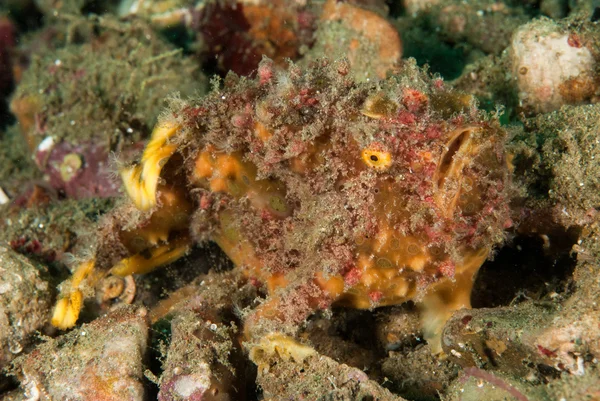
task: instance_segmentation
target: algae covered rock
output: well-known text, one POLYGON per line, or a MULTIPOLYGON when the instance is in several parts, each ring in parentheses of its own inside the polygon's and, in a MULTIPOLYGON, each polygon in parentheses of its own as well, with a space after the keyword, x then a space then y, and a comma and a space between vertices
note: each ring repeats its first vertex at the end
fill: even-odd
POLYGON ((525 133, 515 138, 516 152, 515 163, 517 176, 528 188, 530 203, 534 200, 547 204, 552 210, 553 220, 566 227, 583 225, 592 222, 600 205, 600 145, 597 134, 600 124, 600 105, 584 105, 564 107, 558 111, 540 115, 525 121, 525 133))
POLYGON ((12 371, 20 381, 26 395, 33 399, 48 399, 81 401, 88 400, 116 401, 131 400, 145 400, 145 390, 142 382, 143 374, 143 361, 146 351, 148 335, 147 313, 145 309, 136 309, 131 307, 118 309, 108 315, 56 339, 52 339, 39 346, 31 353, 17 360, 12 371))
POLYGON ((529 18, 525 13, 522 7, 512 7, 505 2, 492 0, 479 0, 473 1, 452 0, 441 2, 430 11, 442 38, 453 43, 468 43, 475 48, 487 53, 499 54, 509 45, 512 34, 520 25, 525 23, 529 18))
POLYGON ((7 248, 0 246, 0 367, 3 367, 22 352, 30 342, 32 335, 47 323, 52 300, 53 288, 47 281, 47 271, 42 267, 35 265, 25 257, 7 248))
POLYGON ((34 55, 11 101, 11 108, 20 123, 20 127, 38 166, 46 175, 51 185, 68 196, 76 198, 115 195, 119 185, 110 179, 109 153, 117 151, 126 152, 148 135, 169 94, 179 91, 183 97, 202 91, 204 82, 201 74, 191 60, 182 58, 179 51, 169 45, 141 21, 121 22, 108 18, 79 18, 72 29, 82 26, 94 33, 80 43, 73 40, 54 50, 47 50, 34 55))
POLYGON ((284 357, 272 357, 259 363, 257 382, 262 388, 265 398, 270 400, 285 399, 292 395, 302 399, 345 400, 355 399, 359 400, 406 401, 405 399, 392 393, 367 376, 363 371, 337 362, 330 358, 316 354, 308 355, 304 360, 296 360, 284 357))
POLYGON ((383 15, 350 2, 337 2, 332 0, 325 2, 320 14, 320 21, 315 32, 315 40, 313 48, 304 55, 303 62, 314 61, 325 56, 332 59, 346 58, 349 62, 349 71, 358 81, 365 81, 385 78, 387 73, 392 72, 400 64, 402 53, 402 43, 399 32, 387 19, 387 15, 383 15))
POLYGON ((408 347, 395 351, 391 351, 382 362, 381 368, 382 372, 391 382, 387 387, 410 400, 435 400, 438 394, 447 392, 449 386, 457 376, 461 369, 458 365, 447 359, 441 359, 432 355, 429 346, 421 346, 414 348, 408 347))
POLYGON ((228 324, 223 324, 214 313, 207 313, 198 314, 187 311, 179 314, 173 319, 171 327, 171 341, 163 368, 164 372, 161 378, 160 391, 158 397, 159 401, 174 401, 211 399, 220 400, 235 399, 242 396, 239 391, 243 390, 243 369, 236 369, 231 361, 241 356, 240 351, 235 349, 233 332, 228 324), (211 315, 212 319, 204 319, 202 315, 206 316, 211 315))
POLYGON ((528 113, 546 112, 555 110, 566 104, 579 104, 596 102, 600 93, 600 82, 596 73, 600 57, 598 45, 598 29, 593 23, 576 21, 558 22, 542 18, 520 27, 513 37, 509 50, 510 63, 513 77, 515 81, 521 106, 528 113))
MULTIPOLYGON (((95 231, 97 227, 96 222, 100 215, 112 209, 115 202, 111 199, 100 199, 96 198, 81 200, 66 200, 59 202, 52 202, 52 198, 47 200, 50 204, 42 205, 21 204, 21 199, 17 198, 11 205, 6 205, 1 209, 0 228, 0 241, 8 243, 14 250, 47 264, 59 261, 64 262, 70 258, 69 253, 89 252, 96 245, 95 231)), ((28 202, 37 195, 32 194, 28 202)))

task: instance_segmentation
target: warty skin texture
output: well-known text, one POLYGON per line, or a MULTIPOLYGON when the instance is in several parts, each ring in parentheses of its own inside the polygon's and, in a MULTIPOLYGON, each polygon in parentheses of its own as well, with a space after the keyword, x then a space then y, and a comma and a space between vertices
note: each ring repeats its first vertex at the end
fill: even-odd
MULTIPOLYGON (((263 340, 251 350, 251 359, 260 361, 262 353, 294 348, 289 338, 313 311, 337 305, 364 309, 414 300, 422 309, 422 326, 434 352, 440 352, 440 330, 453 311, 470 305, 469 299, 474 276, 494 245, 502 241, 504 229, 512 225, 507 211, 510 186, 510 163, 505 152, 506 134, 495 119, 478 110, 471 97, 448 90, 441 79, 429 76, 408 61, 400 74, 378 83, 355 83, 349 74, 346 61, 320 61, 304 71, 293 65, 284 73, 271 73, 250 81, 231 74, 207 97, 192 101, 175 99, 157 127, 140 163, 121 171, 129 198, 143 212, 136 225, 128 215, 119 215, 110 235, 101 238, 94 275, 110 273, 124 275, 142 272, 180 257, 192 243, 215 241, 252 283, 265 284, 267 299, 245 317, 245 335, 251 344, 263 340)), ((74 316, 68 302, 60 300, 53 322, 61 328, 61 315, 74 316)), ((63 300, 80 290, 73 285, 63 288, 63 300)), ((272 68, 267 59, 258 70, 272 68)))

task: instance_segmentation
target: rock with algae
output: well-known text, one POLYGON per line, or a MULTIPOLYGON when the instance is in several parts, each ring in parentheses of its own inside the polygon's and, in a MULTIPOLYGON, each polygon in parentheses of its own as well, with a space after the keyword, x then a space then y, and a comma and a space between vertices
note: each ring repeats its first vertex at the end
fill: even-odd
POLYGON ((527 22, 529 18, 521 7, 513 7, 506 2, 491 0, 481 0, 465 2, 460 0, 443 1, 437 6, 432 8, 430 12, 443 38, 454 43, 466 43, 486 53, 499 54, 509 45, 512 34, 519 26, 527 22))
POLYGON ((583 226, 579 240, 572 248, 577 254, 577 261, 572 279, 571 290, 562 296, 555 293, 540 301, 523 303, 512 307, 481 309, 470 311, 462 311, 454 315, 447 324, 443 336, 444 348, 452 360, 464 368, 465 375, 455 383, 449 393, 451 399, 470 399, 482 394, 491 397, 512 396, 519 400, 570 399, 596 399, 599 393, 597 360, 600 353, 600 338, 597 327, 600 320, 597 303, 600 298, 598 287, 599 252, 598 243, 598 221, 583 226), (494 395, 487 386, 496 386, 498 395, 494 395))
POLYGON ((366 8, 359 3, 331 1, 326 1, 319 15, 320 21, 314 35, 314 44, 310 51, 304 54, 302 62, 308 63, 324 56, 334 59, 347 58, 350 66, 349 70, 358 81, 378 79, 382 79, 399 67, 402 54, 402 42, 399 33, 387 18, 386 14, 381 14, 366 8))
POLYGON ((151 318, 158 321, 170 319, 171 335, 170 341, 163 364, 158 397, 159 401, 231 400, 238 399, 243 400, 246 396, 245 392, 248 377, 238 338, 238 319, 233 312, 235 307, 247 303, 257 295, 251 288, 244 288, 244 280, 237 272, 217 273, 213 271, 175 292, 167 299, 157 305, 151 312, 151 318))
POLYGON ((396 393, 410 400, 432 400, 437 399, 438 394, 447 392, 448 388, 460 372, 460 367, 448 359, 441 359, 432 355, 429 347, 424 345, 413 348, 408 346, 403 349, 388 352, 386 358, 382 360, 381 369, 383 374, 390 382, 387 387, 396 393))
POLYGON ((585 105, 581 106, 568 106, 556 111, 525 120, 525 132, 516 136, 513 142, 517 178, 527 187, 529 195, 526 205, 532 210, 550 210, 551 219, 566 227, 586 225, 595 220, 600 204, 600 182, 598 178, 600 174, 599 165, 597 161, 600 157, 600 145, 597 134, 600 109, 600 105, 585 105))
POLYGON ((285 65, 288 59, 297 60, 301 49, 311 44, 316 21, 320 6, 319 3, 290 0, 235 0, 181 1, 137 0, 135 1, 123 1, 120 8, 123 15, 138 15, 150 22, 156 28, 170 30, 182 30, 187 41, 186 46, 197 55, 205 67, 223 74, 232 71, 241 75, 254 75, 263 55, 269 57, 278 65, 285 65))
POLYGON ((404 4, 408 15, 401 17, 400 20, 409 21, 401 24, 410 30, 419 25, 423 25, 427 27, 422 35, 429 35, 433 33, 438 38, 433 47, 440 47, 440 42, 449 42, 453 44, 459 44, 467 50, 474 50, 488 54, 499 54, 509 45, 512 34, 520 25, 526 23, 529 18, 520 2, 513 2, 490 0, 475 0, 471 1, 453 0, 405 0, 404 4))
POLYGON ((130 307, 117 310, 56 339, 51 339, 40 345, 32 352, 16 361, 12 371, 17 377, 25 394, 29 399, 86 401, 90 400, 107 401, 141 401, 145 399, 145 390, 143 382, 143 361, 146 351, 148 336, 147 310, 130 307))
POLYGON ((34 55, 12 98, 11 109, 16 116, 34 159, 52 186, 69 197, 111 196, 117 194, 118 186, 110 177, 109 153, 113 151, 126 151, 148 135, 167 95, 174 91, 189 95, 202 90, 204 81, 201 74, 190 60, 182 58, 178 51, 169 45, 147 25, 138 20, 120 22, 111 17, 74 18, 61 22, 72 25, 71 31, 86 33, 82 36, 73 33, 65 38, 64 46, 40 52, 34 55), (83 42, 77 42, 77 38, 83 38, 83 42))
POLYGON ((171 340, 160 381, 159 401, 208 400, 230 400, 243 398, 244 374, 243 369, 238 369, 241 365, 235 362, 241 356, 239 348, 235 346, 234 330, 228 324, 221 321, 214 313, 209 320, 206 313, 195 313, 191 311, 179 312, 171 323, 171 340))
POLYGON ((566 104, 574 105, 598 101, 600 94, 600 81, 597 75, 598 63, 600 59, 600 47, 598 41, 598 26, 586 19, 582 21, 574 18, 565 21, 555 22, 549 19, 542 18, 520 27, 513 35, 509 49, 509 60, 512 76, 515 81, 521 108, 528 113, 535 113, 553 111, 566 104))
POLYGON ((406 401, 402 397, 395 395, 368 377, 363 371, 337 362, 330 358, 315 353, 306 357, 302 362, 276 356, 259 364, 257 382, 261 386, 265 400, 277 400, 286 398, 292 395, 295 400, 349 400, 406 401))
POLYGON ((47 323, 47 319, 51 306, 53 291, 48 279, 48 271, 43 267, 33 263, 25 257, 8 248, 0 246, 0 367, 4 368, 17 356, 27 349, 36 331, 40 331, 47 323))
POLYGON ((525 117, 558 110, 565 105, 583 105, 598 102, 599 81, 596 73, 599 58, 598 24, 592 21, 589 13, 572 13, 569 17, 556 21, 546 18, 536 19, 520 26, 512 32, 504 52, 477 59, 465 67, 460 77, 454 83, 455 87, 469 92, 489 104, 500 104, 506 107, 508 117, 513 119, 522 117, 513 114, 514 110, 525 117))
MULTIPOLYGON (((0 241, 8 244, 17 251, 46 264, 57 261, 63 262, 68 261, 70 253, 85 253, 94 248, 96 241, 95 232, 99 216, 113 208, 114 200, 93 198, 82 200, 66 200, 59 202, 54 201, 44 205, 11 204, 3 206, 0 221, 0 241)), ((20 198, 14 201, 19 202, 20 198)))
POLYGON ((223 75, 230 71, 246 76, 254 75, 263 56, 270 58, 277 67, 285 67, 287 60, 308 62, 324 56, 331 58, 348 57, 356 78, 365 79, 385 78, 387 72, 399 62, 402 54, 402 45, 398 32, 387 18, 387 7, 383 1, 340 1, 310 2, 290 0, 267 1, 263 0, 198 1, 185 4, 180 2, 150 1, 135 1, 127 8, 123 12, 142 16, 155 26, 172 29, 176 27, 183 28, 191 40, 190 49, 196 52, 207 68, 216 70, 223 75))

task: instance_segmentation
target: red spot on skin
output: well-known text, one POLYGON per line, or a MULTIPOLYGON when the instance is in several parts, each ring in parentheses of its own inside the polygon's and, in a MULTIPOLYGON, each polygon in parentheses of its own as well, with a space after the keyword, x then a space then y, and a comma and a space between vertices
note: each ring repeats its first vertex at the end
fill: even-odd
POLYGON ((461 322, 465 325, 466 325, 472 320, 472 316, 468 315, 464 316, 461 320, 461 322))
POLYGON ((416 281, 417 285, 417 291, 423 292, 424 293, 429 285, 433 282, 435 281, 435 277, 422 274, 417 277, 416 281))
POLYGON ((409 125, 413 124, 416 122, 416 118, 414 114, 410 112, 405 111, 401 111, 398 116, 398 122, 402 124, 409 125))
POLYGON ((344 280, 346 285, 351 286, 357 285, 362 275, 361 271, 357 268, 353 268, 344 276, 344 280))
POLYGON ((380 291, 373 291, 368 294, 370 299, 373 303, 377 303, 382 299, 383 295, 384 294, 380 291))
POLYGON ((300 90, 298 94, 299 102, 298 106, 312 106, 316 105, 319 101, 315 98, 311 96, 313 92, 307 88, 300 90))
POLYGON ((367 147, 371 150, 379 152, 386 152, 387 150, 385 146, 384 146, 382 142, 373 142, 367 147))
POLYGON ((537 345, 537 348, 540 353, 541 354, 547 357, 553 358, 557 356, 558 355, 554 352, 540 345, 537 345))
POLYGON ((264 61, 262 62, 261 62, 258 68, 257 74, 259 79, 259 84, 262 85, 266 84, 270 82, 273 76, 273 66, 272 62, 264 61))
POLYGON ((341 64, 338 68, 338 72, 341 76, 345 76, 349 73, 349 69, 347 64, 341 64))
POLYGON ((261 209, 261 214, 260 216, 262 220, 273 220, 274 218, 273 214, 269 211, 265 209, 263 209, 262 211, 261 209))
POLYGON ((206 210, 210 207, 212 202, 209 195, 203 195, 200 200, 200 208, 204 210, 206 210))
POLYGON ((13 250, 17 252, 22 254, 35 256, 40 258, 46 262, 52 262, 56 260, 57 256, 56 250, 48 249, 44 249, 40 241, 36 240, 37 239, 30 240, 25 237, 21 237, 16 240, 9 241, 9 244, 13 250))
POLYGON ((331 304, 330 300, 326 299, 319 299, 317 303, 317 308, 323 310, 328 309, 331 305, 331 304))
POLYGON ((306 149, 306 143, 302 141, 298 140, 294 140, 291 144, 289 148, 289 153, 293 155, 298 155, 305 151, 306 149))
POLYGON ((433 176, 435 172, 437 167, 435 164, 436 163, 428 163, 428 164, 424 166, 423 171, 425 176, 427 177, 431 177, 433 176))
MULTIPOLYGON (((183 112, 188 119, 193 119, 207 112, 207 109, 203 107, 193 107, 189 106, 184 108, 182 112, 183 112)), ((177 118, 177 116, 174 112, 174 117, 177 118)))
POLYGON ((439 138, 442 134, 442 131, 440 127, 436 125, 427 128, 425 132, 427 139, 435 139, 439 138))
POLYGON ((402 102, 407 109, 412 113, 419 113, 423 112, 426 108, 428 104, 428 97, 423 93, 413 89, 406 89, 404 92, 404 96, 402 102))
POLYGON ((231 120, 232 125, 237 128, 246 128, 251 126, 252 120, 250 116, 246 114, 237 114, 232 117, 231 120))
POLYGON ((443 262, 439 265, 438 270, 443 276, 451 278, 454 277, 455 271, 455 264, 450 261, 447 261, 443 262))
POLYGON ((567 41, 568 45, 575 48, 580 48, 583 46, 580 36, 575 33, 570 33, 567 41))
POLYGON ((429 226, 422 227, 429 238, 429 239, 435 241, 439 239, 440 237, 440 232, 434 228, 429 226))

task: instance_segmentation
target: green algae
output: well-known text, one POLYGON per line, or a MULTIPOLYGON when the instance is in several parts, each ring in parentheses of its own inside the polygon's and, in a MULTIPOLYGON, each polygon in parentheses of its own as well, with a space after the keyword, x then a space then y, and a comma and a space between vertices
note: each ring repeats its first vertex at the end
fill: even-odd
POLYGON ((38 143, 47 136, 52 136, 58 142, 63 139, 75 143, 80 143, 93 138, 107 143, 113 149, 118 149, 122 141, 133 142, 148 136, 168 94, 178 91, 184 96, 203 92, 204 80, 196 65, 189 59, 183 58, 179 51, 168 44, 146 24, 138 20, 121 22, 110 17, 91 17, 87 18, 74 18, 66 23, 71 27, 63 45, 35 54, 13 96, 13 110, 22 102, 33 106, 39 124, 28 132, 27 136, 34 137, 33 143, 38 143))

